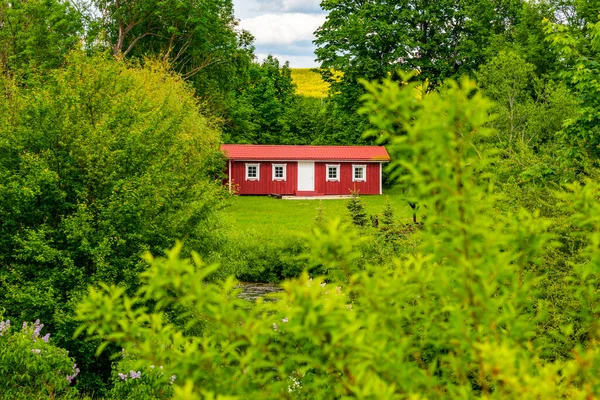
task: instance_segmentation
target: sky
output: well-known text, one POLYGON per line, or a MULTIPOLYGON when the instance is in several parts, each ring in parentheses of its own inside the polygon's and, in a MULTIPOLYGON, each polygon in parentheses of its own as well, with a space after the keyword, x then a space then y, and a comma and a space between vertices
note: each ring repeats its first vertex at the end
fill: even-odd
POLYGON ((288 60, 291 68, 308 68, 317 67, 314 52, 315 47, 312 43, 314 36, 313 32, 325 21, 326 13, 320 9, 320 0, 233 0, 236 17, 240 20, 240 27, 249 31, 254 35, 257 61, 262 61, 269 53, 278 58, 281 64, 288 60))

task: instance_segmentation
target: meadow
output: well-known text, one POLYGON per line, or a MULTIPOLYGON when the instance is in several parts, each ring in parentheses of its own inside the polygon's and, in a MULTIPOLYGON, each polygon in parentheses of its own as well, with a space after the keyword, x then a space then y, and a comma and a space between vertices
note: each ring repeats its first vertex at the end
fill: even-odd
MULTIPOLYGON (((315 235, 313 231, 317 226, 315 220, 321 203, 324 210, 323 214, 329 222, 339 219, 348 229, 352 224, 349 212, 346 207, 349 199, 303 200, 285 200, 262 196, 237 196, 230 199, 228 206, 222 212, 222 218, 227 236, 227 249, 224 256, 217 260, 222 266, 222 274, 233 274, 241 281, 260 282, 275 282, 296 277, 308 266, 306 257, 309 251, 309 242, 315 235)), ((401 226, 412 222, 412 211, 399 189, 388 189, 382 195, 360 196, 368 215, 380 215, 388 197, 392 205, 397 222, 401 226)), ((360 248, 362 262, 368 263, 381 261, 389 258, 398 251, 398 246, 413 249, 419 235, 392 243, 373 239, 360 248)), ((348 230, 349 235, 377 237, 379 230, 369 225, 357 230, 348 230)), ((321 231, 328 228, 321 226, 321 231)))
MULTIPOLYGON (((309 234, 315 226, 314 222, 321 200, 284 200, 263 196, 237 196, 229 199, 229 205, 225 210, 223 216, 230 238, 235 240, 249 235, 253 236, 257 235, 261 236, 263 241, 281 241, 281 237, 298 236, 309 234)), ((412 211, 399 189, 386 189, 383 195, 360 196, 369 215, 380 214, 388 196, 394 208, 399 223, 412 221, 412 211)), ((348 199, 328 199, 322 201, 326 216, 329 220, 339 218, 346 222, 350 221, 346 206, 348 199)))

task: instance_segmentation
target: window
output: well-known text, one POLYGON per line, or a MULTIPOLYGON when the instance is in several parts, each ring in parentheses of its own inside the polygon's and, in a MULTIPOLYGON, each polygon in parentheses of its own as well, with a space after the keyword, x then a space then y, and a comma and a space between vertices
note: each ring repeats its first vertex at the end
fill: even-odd
POLYGON ((246 174, 245 179, 248 180, 255 181, 253 180, 259 181, 260 179, 260 164, 247 164, 249 163, 245 164, 246 168, 246 174))
POLYGON ((340 166, 338 163, 337 165, 327 164, 326 167, 326 181, 340 181, 340 177, 339 170, 340 166))
POLYGON ((353 182, 366 182, 366 165, 353 165, 353 182))
POLYGON ((286 179, 286 164, 272 164, 272 177, 273 181, 285 181, 286 179))

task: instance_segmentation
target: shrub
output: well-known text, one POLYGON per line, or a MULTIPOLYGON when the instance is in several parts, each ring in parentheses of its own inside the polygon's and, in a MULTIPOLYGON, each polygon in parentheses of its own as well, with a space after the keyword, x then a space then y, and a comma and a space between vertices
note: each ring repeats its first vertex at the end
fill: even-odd
POLYGON ((78 316, 90 337, 119 344, 141 361, 162 364, 179 377, 173 386, 175 399, 235 396, 243 398, 483 398, 487 399, 594 398, 600 397, 599 296, 600 228, 600 186, 592 180, 570 186, 559 196, 563 207, 573 211, 569 219, 581 241, 564 284, 572 293, 577 306, 565 311, 578 326, 568 324, 550 332, 542 332, 549 311, 548 302, 539 301, 539 282, 549 277, 535 268, 554 245, 547 220, 525 210, 505 215, 492 213, 496 195, 481 173, 490 158, 473 146, 474 138, 488 133, 489 103, 469 80, 448 83, 441 92, 424 94, 415 83, 401 87, 390 80, 369 85, 365 110, 381 133, 390 132, 391 149, 408 156, 396 159, 407 172, 404 179, 416 201, 428 207, 428 215, 418 253, 385 265, 360 265, 356 244, 362 240, 337 221, 331 221, 326 232, 311 242, 310 262, 328 274, 328 281, 306 274, 283 284, 284 292, 275 296, 278 302, 258 302, 250 309, 238 299, 233 278, 219 284, 204 280, 217 267, 205 265, 196 254, 192 261, 179 259, 180 248, 173 249, 165 260, 146 256, 150 266, 141 276, 143 286, 131 297, 122 288, 104 285, 92 289, 78 308, 78 316), (209 328, 190 333, 170 323, 165 312, 175 305, 185 310, 190 324, 199 319, 210 321, 209 328), (551 339, 562 341, 573 356, 567 359, 545 359, 551 339), (392 135, 399 128, 404 135, 392 135))
MULTIPOLYGON (((90 346, 72 343, 73 324, 70 320, 76 300, 92 281, 125 282, 133 289, 137 284, 137 275, 145 265, 139 259, 146 250, 159 255, 179 238, 185 238, 187 252, 191 247, 205 254, 218 247, 219 241, 215 212, 224 194, 216 179, 222 167, 218 133, 198 110, 199 106, 188 86, 163 66, 150 62, 143 68, 97 57, 89 58, 74 52, 61 70, 54 71, 35 87, 20 88, 1 78, 7 89, 0 91, 0 110, 12 110, 0 113, 0 283, 0 305, 11 319, 41 318, 54 326, 61 345, 75 351, 90 351, 90 346)), ((98 363, 88 352, 80 360, 98 363)), ((81 368, 87 372, 102 370, 97 363, 96 368, 81 368)), ((104 364, 104 373, 110 373, 109 366, 104 364)))
POLYGON ((51 343, 49 334, 42 335, 43 324, 38 320, 31 324, 24 322, 21 330, 13 329, 10 320, 0 322, 0 373, 0 396, 4 399, 30 399, 37 398, 68 399, 77 397, 77 390, 70 385, 79 373, 79 369, 65 349, 59 348, 51 343))

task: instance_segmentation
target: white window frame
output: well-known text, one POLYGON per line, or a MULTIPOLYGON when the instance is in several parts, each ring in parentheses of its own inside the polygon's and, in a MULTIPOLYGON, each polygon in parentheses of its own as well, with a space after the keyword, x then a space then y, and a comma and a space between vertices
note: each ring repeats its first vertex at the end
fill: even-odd
POLYGON ((286 181, 287 175, 287 164, 283 164, 279 163, 280 164, 272 164, 272 180, 275 181, 286 181), (283 177, 276 177, 275 175, 275 171, 276 167, 282 167, 283 171, 283 177))
POLYGON ((366 175, 367 169, 367 165, 365 164, 353 164, 352 167, 352 181, 355 182, 366 182, 367 180, 367 173, 366 175), (362 172, 363 177, 361 178, 356 178, 356 170, 358 169, 362 169, 363 173, 362 172))
POLYGON ((340 164, 326 164, 326 170, 325 168, 326 176, 326 181, 329 182, 339 182, 340 180, 340 164), (336 178, 330 178, 329 175, 329 169, 331 168, 335 168, 336 170, 336 178))
POLYGON ((260 163, 245 163, 245 180, 248 181, 260 181, 260 163), (249 168, 250 167, 256 167, 256 177, 250 177, 248 176, 249 168))

